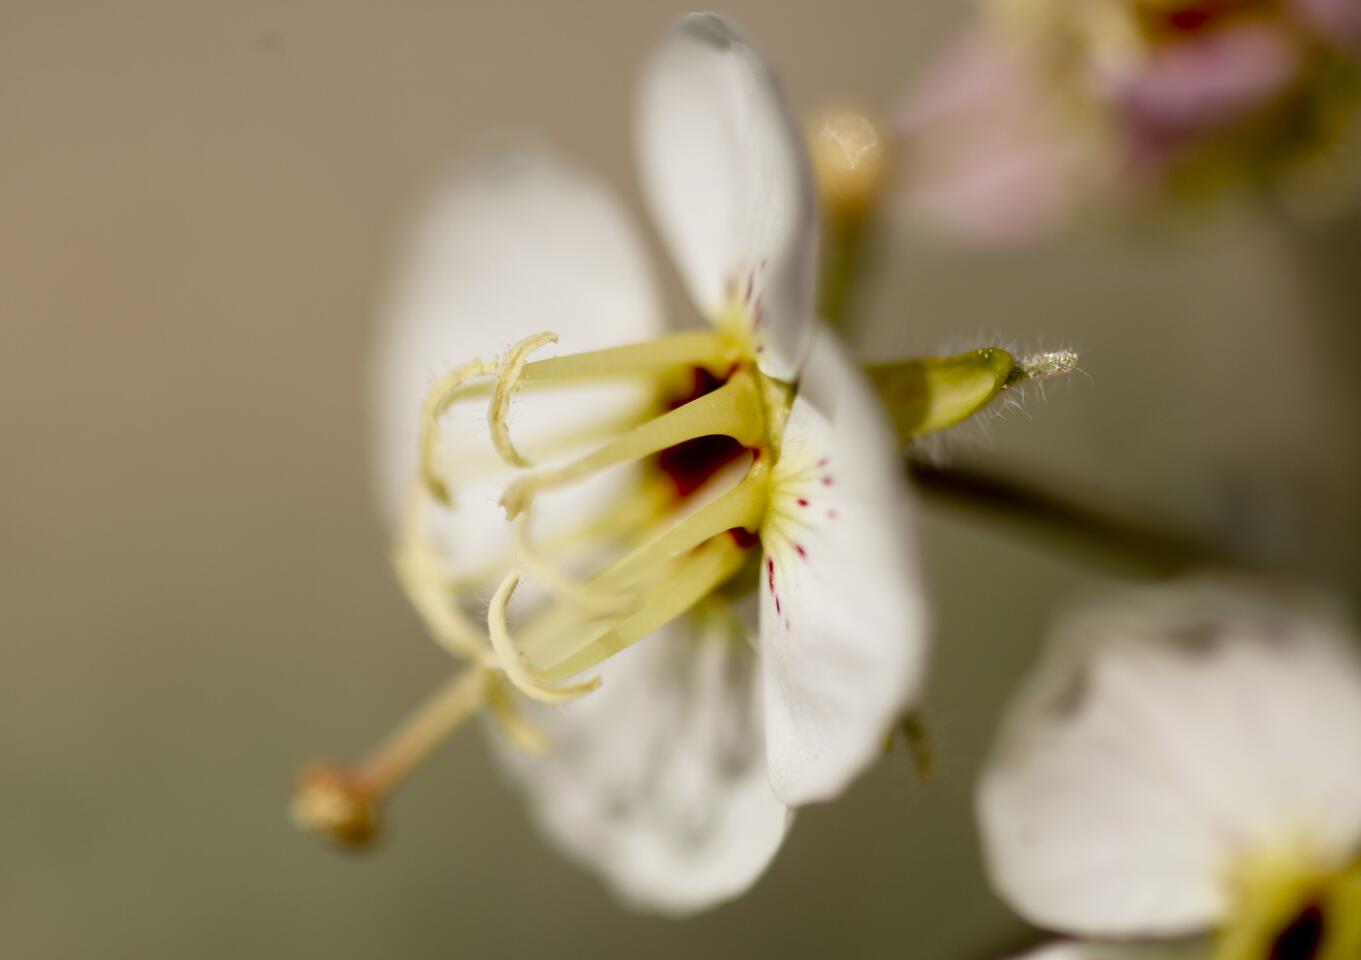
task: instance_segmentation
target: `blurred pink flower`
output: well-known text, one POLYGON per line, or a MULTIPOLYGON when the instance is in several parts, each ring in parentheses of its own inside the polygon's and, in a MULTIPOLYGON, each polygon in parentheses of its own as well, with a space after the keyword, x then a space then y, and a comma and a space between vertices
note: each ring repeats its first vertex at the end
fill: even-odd
POLYGON ((1286 33, 1273 25, 1250 23, 1210 32, 1189 41, 1165 45, 1123 76, 1113 77, 1103 96, 1116 110, 1131 164, 1143 173, 1173 160, 1178 149, 1234 124, 1282 95, 1300 72, 1301 50, 1286 33))
POLYGON ((1288 0, 1283 4, 1214 0, 1160 7, 1137 0, 1064 0, 1016 0, 992 6, 926 75, 901 110, 896 127, 902 160, 901 201, 910 215, 946 231, 986 242, 1021 240, 1065 222, 1085 206, 1132 192, 1175 192, 1185 179, 1195 190, 1232 180, 1260 180, 1288 166, 1279 161, 1311 157, 1337 133, 1333 105, 1355 81, 1361 13, 1359 0, 1288 0))
POLYGON ((1070 135, 1036 63, 1021 50, 980 29, 964 36, 928 74, 915 96, 899 116, 894 133, 906 144, 903 197, 909 212, 953 233, 1002 242, 1022 238, 1056 225, 1072 213, 1083 143, 1070 135))

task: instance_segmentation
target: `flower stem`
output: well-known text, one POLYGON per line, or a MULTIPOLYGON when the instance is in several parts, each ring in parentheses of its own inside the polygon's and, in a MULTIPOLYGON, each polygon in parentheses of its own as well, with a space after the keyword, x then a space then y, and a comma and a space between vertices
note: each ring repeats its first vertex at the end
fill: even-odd
POLYGON ((917 488, 928 500, 969 508, 1010 523, 1014 527, 1041 535, 1122 572, 1137 571, 1158 576, 1170 576, 1203 566, 1255 567, 1259 565, 1220 546, 1164 524, 1142 520, 1128 514, 1076 498, 1070 498, 1035 484, 1004 477, 977 467, 942 466, 908 456, 905 468, 917 488))

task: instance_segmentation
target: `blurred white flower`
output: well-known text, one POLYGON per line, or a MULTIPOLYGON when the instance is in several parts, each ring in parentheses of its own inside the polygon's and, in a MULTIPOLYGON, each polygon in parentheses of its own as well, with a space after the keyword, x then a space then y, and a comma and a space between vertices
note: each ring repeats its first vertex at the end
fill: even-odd
POLYGON ((1273 603, 1223 586, 1199 584, 1148 590, 1123 602, 1090 608, 1069 619, 1015 698, 980 783, 978 807, 989 874, 1004 899, 1033 924, 1095 942, 1057 944, 1037 954, 1046 958, 1203 957, 1219 960, 1343 960, 1361 955, 1361 675, 1353 637, 1321 612, 1273 603))
POLYGON ((1361 73, 1361 5, 1355 0, 989 0, 968 34, 924 79, 900 115, 903 201, 912 215, 963 236, 984 240, 1021 240, 1070 218, 1085 207, 1141 199, 1199 197, 1232 186, 1252 186, 1284 195, 1339 194, 1356 176, 1341 147, 1354 134, 1361 73))
POLYGON ((491 677, 487 701, 520 745, 551 744, 544 757, 521 752, 506 758, 549 834, 632 903, 676 913, 701 908, 745 890, 782 842, 790 806, 831 798, 871 762, 919 686, 926 642, 905 482, 892 429, 862 374, 813 318, 815 205, 804 147, 766 63, 722 18, 698 14, 679 21, 647 63, 639 103, 640 166, 647 200, 695 304, 712 326, 667 335, 642 246, 604 189, 544 153, 521 150, 496 155, 461 176, 430 210, 378 349, 379 479, 400 541, 397 562, 405 587, 437 639, 491 677), (530 361, 529 353, 558 340, 595 352, 530 361), (513 704, 510 684, 534 703, 513 704))

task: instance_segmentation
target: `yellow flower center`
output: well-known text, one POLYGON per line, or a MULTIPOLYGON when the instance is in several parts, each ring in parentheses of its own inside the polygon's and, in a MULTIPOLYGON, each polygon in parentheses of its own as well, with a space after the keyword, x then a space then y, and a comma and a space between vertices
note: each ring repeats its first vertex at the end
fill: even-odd
POLYGON ((1355 960, 1361 956, 1361 863, 1340 869, 1320 866, 1316 859, 1296 854, 1277 854, 1255 858, 1240 866, 1231 879, 1235 896, 1232 917, 1217 938, 1212 960, 1355 960))
POLYGON ((568 682, 694 607, 742 568, 755 541, 769 498, 770 475, 792 395, 789 388, 760 374, 752 330, 762 320, 746 301, 736 300, 709 331, 686 333, 640 344, 531 362, 531 353, 557 338, 543 333, 522 341, 496 363, 474 360, 447 375, 430 394, 423 411, 421 471, 396 566, 408 593, 435 636, 451 649, 505 675, 525 696, 556 703, 589 692, 597 680, 568 682), (492 444, 501 460, 515 471, 500 499, 514 534, 514 554, 482 583, 450 583, 428 531, 428 512, 433 502, 456 508, 457 489, 444 465, 439 423, 452 406, 485 401, 492 444), (594 425, 584 433, 595 446, 567 461, 539 468, 514 444, 509 423, 510 399, 519 391, 541 392, 607 381, 635 382, 646 386, 644 409, 594 425), (532 533, 538 506, 548 494, 631 464, 642 466, 632 493, 614 499, 602 515, 586 518, 570 532, 539 542, 532 533), (497 582, 483 625, 463 614, 459 594, 497 582), (523 580, 535 580, 547 595, 511 625, 510 606, 523 580))

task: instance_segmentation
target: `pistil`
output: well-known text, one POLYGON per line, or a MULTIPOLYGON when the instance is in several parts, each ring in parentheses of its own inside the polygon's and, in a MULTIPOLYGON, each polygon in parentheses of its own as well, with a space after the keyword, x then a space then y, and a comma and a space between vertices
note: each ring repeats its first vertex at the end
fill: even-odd
POLYGON ((348 847, 368 845, 378 834, 381 805, 426 757, 486 701, 491 676, 481 667, 473 666, 460 672, 433 695, 358 766, 352 769, 317 762, 304 768, 295 785, 291 814, 299 825, 348 847))

